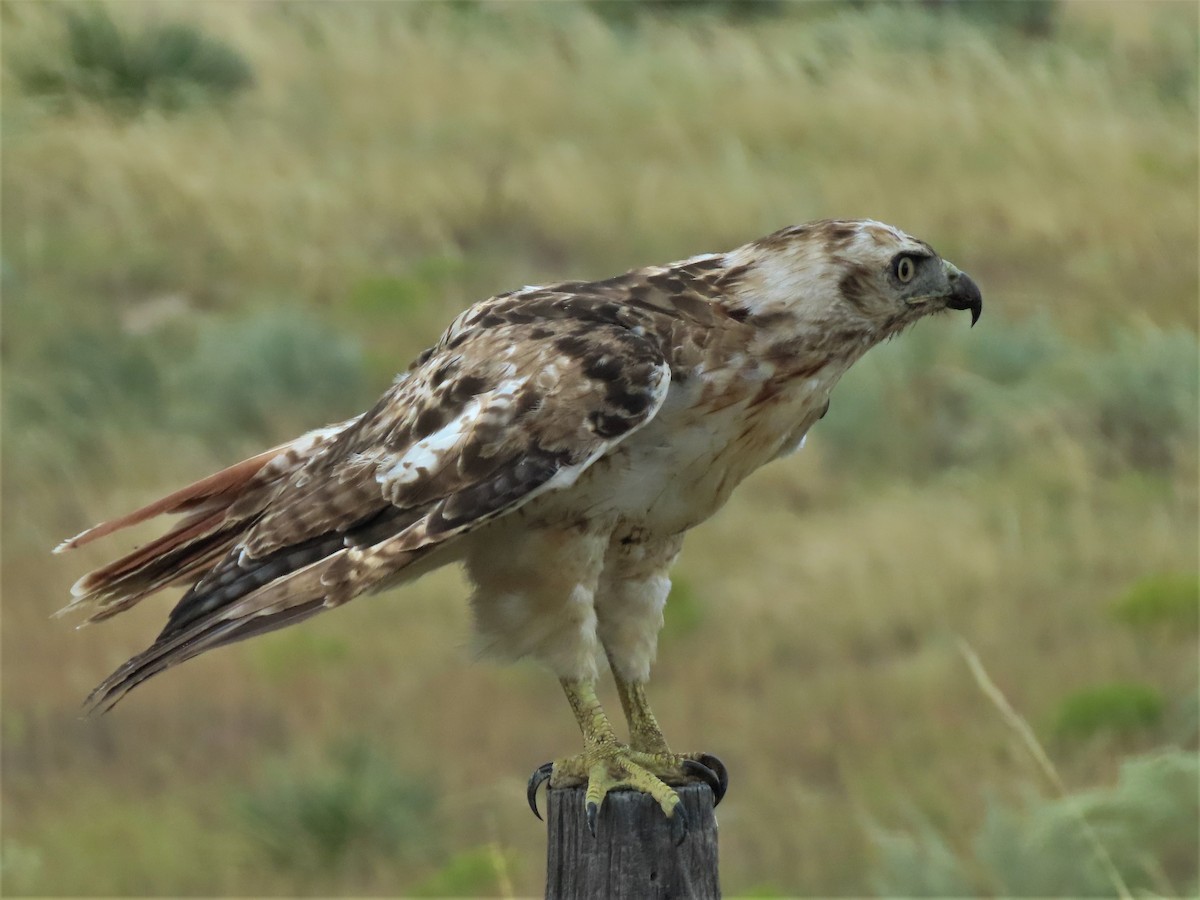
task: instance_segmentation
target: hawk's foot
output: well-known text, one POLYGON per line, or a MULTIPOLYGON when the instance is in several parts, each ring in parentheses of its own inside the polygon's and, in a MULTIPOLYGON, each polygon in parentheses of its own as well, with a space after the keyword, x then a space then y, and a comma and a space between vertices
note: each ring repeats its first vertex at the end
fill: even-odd
POLYGON ((698 780, 708 784, 714 795, 714 807, 720 803, 726 793, 729 781, 727 768, 716 755, 705 753, 675 754, 669 751, 649 752, 631 749, 629 755, 632 760, 668 784, 676 786, 698 780))
POLYGON ((548 779, 552 788, 586 786, 585 807, 589 830, 595 835, 599 812, 605 797, 611 791, 626 789, 641 791, 654 799, 671 822, 673 840, 678 844, 685 838, 688 828, 686 814, 675 791, 662 780, 631 758, 632 752, 627 746, 616 742, 607 742, 589 748, 577 755, 560 759, 539 768, 530 781, 530 802, 536 814, 535 792, 541 781, 548 779))
POLYGON ((596 695, 594 682, 588 679, 564 679, 560 681, 582 732, 585 748, 582 753, 545 764, 534 772, 528 783, 527 795, 532 811, 541 819, 536 803, 536 790, 546 780, 555 788, 586 785, 585 806, 589 829, 595 836, 597 819, 605 797, 611 791, 625 789, 640 791, 656 801, 672 825, 672 834, 677 844, 682 841, 688 829, 685 812, 678 795, 660 776, 670 777, 680 784, 694 777, 707 783, 719 800, 727 783, 724 767, 715 757, 699 755, 695 758, 670 754, 651 716, 643 733, 634 732, 637 749, 618 741, 596 695), (709 767, 708 761, 717 763, 718 771, 709 767))
POLYGON ((689 829, 686 814, 678 796, 669 784, 681 785, 695 779, 708 784, 718 803, 727 785, 727 771, 717 758, 707 754, 699 754, 696 758, 671 754, 654 754, 637 751, 617 742, 607 742, 576 755, 545 764, 534 772, 528 783, 528 800, 535 814, 541 819, 536 803, 536 790, 546 780, 555 788, 586 785, 585 801, 588 826, 594 837, 599 812, 606 794, 615 790, 639 790, 656 800, 672 825, 672 833, 676 843, 681 842, 689 829))
POLYGON ((708 783, 714 794, 714 807, 719 804, 728 787, 728 772, 721 760, 713 755, 705 753, 680 754, 672 753, 647 700, 645 682, 627 680, 620 675, 619 666, 613 663, 613 675, 630 730, 631 759, 669 784, 679 785, 695 777, 708 783))

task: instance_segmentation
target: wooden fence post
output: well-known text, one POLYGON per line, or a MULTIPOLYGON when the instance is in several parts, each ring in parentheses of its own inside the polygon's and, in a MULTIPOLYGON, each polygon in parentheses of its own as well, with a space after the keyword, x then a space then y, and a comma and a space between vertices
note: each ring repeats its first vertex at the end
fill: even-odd
POLYGON ((689 820, 690 830, 678 846, 673 842, 671 824, 654 800, 641 792, 623 790, 609 793, 599 814, 595 837, 589 832, 586 819, 583 787, 548 790, 546 899, 551 900, 666 900, 676 898, 703 900, 719 897, 717 825, 713 810, 713 793, 707 785, 696 783, 677 788, 689 820))

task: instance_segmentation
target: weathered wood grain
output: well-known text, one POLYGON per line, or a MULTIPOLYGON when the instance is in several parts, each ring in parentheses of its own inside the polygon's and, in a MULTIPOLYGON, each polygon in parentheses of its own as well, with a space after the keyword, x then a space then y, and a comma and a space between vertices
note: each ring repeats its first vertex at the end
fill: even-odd
POLYGON ((636 791, 619 791, 609 794, 599 814, 596 837, 589 832, 585 814, 584 787, 548 790, 548 837, 546 897, 556 900, 596 900, 614 898, 637 900, 667 900, 671 898, 696 898, 702 900, 720 897, 717 829, 711 789, 705 784, 689 784, 678 789, 691 826, 681 845, 674 845, 671 824, 651 797, 636 791))

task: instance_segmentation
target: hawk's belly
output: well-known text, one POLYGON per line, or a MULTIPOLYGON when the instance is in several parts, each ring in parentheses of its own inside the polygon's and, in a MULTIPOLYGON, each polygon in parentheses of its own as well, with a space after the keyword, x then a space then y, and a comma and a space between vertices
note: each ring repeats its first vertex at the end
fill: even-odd
POLYGON ((708 518, 726 502, 735 487, 758 467, 793 448, 819 415, 825 397, 809 395, 802 399, 779 396, 765 400, 748 396, 715 409, 717 400, 707 406, 670 400, 656 418, 586 470, 572 487, 548 494, 530 504, 529 513, 536 518, 572 516, 577 523, 581 517, 619 532, 644 530, 660 537, 682 533, 708 518))

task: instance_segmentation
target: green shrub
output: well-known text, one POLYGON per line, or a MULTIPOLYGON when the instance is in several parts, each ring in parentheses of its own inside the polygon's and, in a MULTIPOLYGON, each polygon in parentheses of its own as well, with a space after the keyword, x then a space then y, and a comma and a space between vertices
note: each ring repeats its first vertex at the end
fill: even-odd
POLYGON ((131 335, 112 328, 64 325, 7 372, 2 389, 6 423, 38 454, 36 434, 52 435, 55 452, 89 466, 106 464, 106 436, 130 435, 142 430, 181 431, 201 437, 223 453, 243 450, 246 437, 266 441, 345 418, 364 408, 373 398, 359 344, 311 317, 274 313, 205 322, 195 334, 180 332, 150 336, 131 335))
POLYGON ((1126 734, 1155 726, 1161 721, 1165 704, 1161 695, 1155 688, 1139 683, 1118 682, 1085 689, 1071 694, 1061 702, 1056 716, 1054 730, 1060 737, 1085 738, 1102 733, 1126 734))
POLYGON ((875 348, 847 374, 832 396, 830 411, 814 429, 814 440, 833 449, 828 456, 834 466, 867 475, 907 475, 915 479, 929 478, 953 467, 997 462, 1022 449, 1019 430, 1011 427, 1016 397, 1009 383, 993 383, 967 367, 975 364, 1000 381, 1039 376, 1038 351, 1023 339, 1018 346, 1001 349, 973 363, 962 362, 964 337, 935 326, 915 329, 900 340, 875 348))
POLYGON ((1200 347, 1190 332, 1146 330, 1119 332, 1110 345, 1096 349, 1066 343, 1052 326, 1037 317, 1020 324, 997 323, 966 335, 928 323, 895 341, 874 349, 846 375, 833 394, 829 413, 814 429, 814 441, 831 447, 830 464, 862 474, 905 474, 917 480, 935 475, 949 467, 997 465, 1038 452, 1046 430, 1072 436, 1101 466, 1163 474, 1194 463, 1200 439, 1200 347))
POLYGON ((170 392, 153 347, 147 341, 136 339, 115 330, 64 325, 39 347, 22 348, 27 355, 17 365, 6 368, 3 386, 4 439, 6 464, 29 465, 29 471, 69 471, 74 468, 103 467, 111 463, 112 437, 165 422, 170 414, 170 392))
POLYGON ((894 831, 871 826, 868 834, 876 854, 875 874, 872 881, 879 896, 929 897, 940 896, 968 896, 974 893, 966 867, 943 838, 929 822, 920 819, 915 823, 913 832, 894 831))
POLYGON ((1105 443, 1113 462, 1151 471, 1168 471, 1181 459, 1194 464, 1197 432, 1200 427, 1200 370, 1196 336, 1182 331, 1149 331, 1142 333, 1121 333, 1110 351, 1096 356, 1084 372, 1079 398, 1099 439, 1105 443))
POLYGON ((68 103, 79 99, 94 102, 130 113, 152 108, 171 112, 201 102, 223 99, 253 84, 252 67, 233 47, 187 23, 154 23, 135 34, 125 32, 103 7, 86 7, 66 10, 64 59, 56 66, 43 60, 17 65, 18 76, 27 93, 56 97, 68 103))
POLYGON ((693 16, 702 15, 736 22, 780 14, 789 5, 783 0, 593 0, 588 5, 601 18, 613 24, 625 26, 636 25, 640 17, 646 16, 665 17, 693 16))
POLYGON ((1006 28, 1030 37, 1044 37, 1052 34, 1057 24, 1060 5, 1059 0, 921 0, 927 9, 957 15, 982 25, 1006 28))
POLYGON ((1194 754, 1172 751, 1133 758, 1122 765, 1118 784, 1038 804, 1023 814, 994 805, 976 842, 976 854, 991 874, 995 892, 1008 895, 1077 896, 1111 896, 1116 890, 1079 821, 1085 817, 1130 889, 1136 893, 1194 889, 1196 876, 1197 792, 1200 787, 1200 774, 1194 754))
POLYGON ((1200 96, 1200 53, 1196 50, 1195 29, 1174 28, 1166 18, 1156 21, 1154 26, 1155 48, 1153 52, 1145 53, 1140 61, 1146 71, 1158 97, 1166 103, 1179 105, 1195 114, 1200 96))
POLYGON ((72 423, 84 423, 92 417, 125 423, 161 419, 167 408, 167 389, 151 344, 113 330, 68 326, 52 335, 27 364, 17 373, 5 409, 23 424, 62 427, 69 431, 72 423))
POLYGON ((406 893, 408 897, 458 897, 498 895, 502 892, 502 871, 515 865, 514 856, 487 845, 465 851, 456 855, 437 872, 406 893))
POLYGON ((989 323, 986 333, 981 328, 979 334, 972 333, 969 348, 963 348, 963 363, 967 369, 997 385, 1012 386, 1034 379, 1044 379, 1068 350, 1059 332, 1046 316, 1035 316, 1018 323, 999 322, 989 323))
POLYGON ((1194 753, 1173 750, 1134 757, 1122 764, 1118 784, 1056 799, 1030 801, 1020 810, 992 801, 982 826, 967 849, 954 852, 944 838, 927 825, 912 833, 873 830, 871 836, 878 852, 873 882, 882 896, 1113 896, 1117 891, 1079 817, 1085 817, 1130 890, 1136 895, 1192 896, 1197 888, 1198 857, 1196 836, 1200 829, 1200 763, 1194 753))
POLYGON ((1112 606, 1112 613, 1118 620, 1138 628, 1164 627, 1181 634, 1194 635, 1200 630, 1200 575, 1159 574, 1146 577, 1139 581, 1112 606))
POLYGON ((170 369, 173 396, 180 398, 174 413, 178 426, 216 440, 248 433, 265 437, 278 433, 278 423, 284 421, 288 428, 316 427, 357 413, 374 398, 368 387, 361 347, 354 339, 333 332, 322 321, 280 309, 248 318, 208 322, 202 329, 190 357, 170 369))
POLYGON ((315 771, 298 771, 280 766, 269 772, 262 788, 235 797, 235 810, 251 841, 275 867, 303 872, 334 872, 381 854, 394 858, 426 851, 433 840, 429 820, 436 799, 430 786, 396 771, 395 766, 363 743, 351 743, 335 751, 325 768, 315 771))

